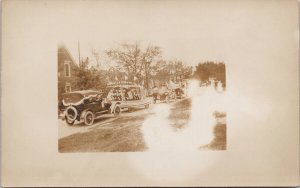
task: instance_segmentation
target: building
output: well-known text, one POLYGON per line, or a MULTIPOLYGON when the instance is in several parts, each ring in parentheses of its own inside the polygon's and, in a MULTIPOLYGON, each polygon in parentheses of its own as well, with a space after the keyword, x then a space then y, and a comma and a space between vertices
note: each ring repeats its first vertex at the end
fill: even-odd
POLYGON ((75 86, 75 77, 74 73, 76 65, 75 61, 72 56, 68 50, 64 45, 60 45, 59 47, 58 45, 58 76, 58 99, 60 102, 63 93, 66 93, 71 92, 71 91, 76 89, 75 86))

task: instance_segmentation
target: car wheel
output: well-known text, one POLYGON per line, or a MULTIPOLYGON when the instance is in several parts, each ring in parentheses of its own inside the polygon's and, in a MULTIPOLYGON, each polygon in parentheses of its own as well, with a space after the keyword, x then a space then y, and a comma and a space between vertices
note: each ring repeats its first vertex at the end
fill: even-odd
POLYGON ((116 106, 114 110, 114 115, 117 116, 121 113, 121 109, 120 106, 116 106))
POLYGON ((65 111, 65 118, 68 125, 73 125, 77 117, 78 113, 75 107, 71 106, 69 106, 65 111))
POLYGON ((68 119, 66 115, 65 117, 66 123, 71 126, 74 124, 75 120, 73 120, 73 121, 68 119))
POLYGON ((88 126, 92 125, 94 121, 94 114, 90 111, 89 111, 85 113, 84 118, 84 124, 88 126))

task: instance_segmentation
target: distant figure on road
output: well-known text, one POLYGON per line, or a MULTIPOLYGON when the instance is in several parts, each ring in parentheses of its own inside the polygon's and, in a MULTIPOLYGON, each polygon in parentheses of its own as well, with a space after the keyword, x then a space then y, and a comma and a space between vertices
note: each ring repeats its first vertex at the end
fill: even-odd
POLYGON ((217 92, 221 93, 223 90, 222 84, 221 81, 218 81, 217 86, 217 92))

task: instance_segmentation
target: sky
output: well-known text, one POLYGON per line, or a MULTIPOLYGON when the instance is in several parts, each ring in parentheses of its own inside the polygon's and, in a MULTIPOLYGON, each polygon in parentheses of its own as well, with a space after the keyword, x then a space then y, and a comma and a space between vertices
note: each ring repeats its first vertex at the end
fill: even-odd
POLYGON ((105 55, 105 51, 109 49, 117 47, 124 42, 128 43, 133 44, 137 41, 144 49, 148 45, 156 45, 161 47, 162 53, 162 58, 166 60, 179 60, 183 61, 187 65, 193 66, 202 61, 202 62, 208 60, 219 62, 225 61, 217 55, 210 57, 204 54, 197 50, 199 46, 196 41, 187 43, 187 41, 174 40, 166 41, 162 40, 158 41, 140 40, 112 40, 110 41, 102 40, 98 42, 88 42, 84 40, 78 41, 67 42, 63 42, 68 49, 72 55, 76 62, 78 62, 79 54, 79 48, 80 50, 80 57, 83 58, 89 57, 93 63, 93 58, 92 51, 93 49, 100 54, 100 60, 103 64, 103 62, 110 63, 109 58, 105 55))
MULTIPOLYGON (((274 70, 281 70, 292 64, 292 59, 297 52, 293 47, 297 46, 298 33, 297 20, 297 6, 289 1, 240 1, 230 0, 225 2, 216 0, 208 1, 166 1, 133 1, 90 1, 86 3, 82 1, 66 4, 69 7, 55 6, 56 19, 51 20, 57 41, 66 45, 76 60, 78 56, 77 42, 80 41, 81 57, 89 56, 92 47, 101 52, 112 47, 123 41, 133 42, 138 41, 145 45, 150 44, 161 46, 164 59, 178 59, 184 61, 188 65, 194 66, 203 61, 223 61, 226 66, 226 80, 242 86, 247 82, 258 87, 263 80, 266 85, 274 85, 274 70), (259 84, 253 80, 253 76, 261 77, 259 84), (247 75, 246 79, 239 79, 247 75), (290 63, 284 65, 280 62, 290 63)), ((272 93, 276 91, 275 87, 267 91, 272 93)), ((292 79, 287 72, 286 80, 292 79)), ((248 85, 245 90, 251 90, 248 85)), ((261 86, 261 90, 267 89, 261 86)), ((257 92, 253 87, 253 92, 257 92)))
MULTIPOLYGON (((253 57, 260 61, 269 61, 270 57, 267 54, 269 49, 284 41, 279 39, 290 28, 289 15, 287 11, 292 4, 287 2, 269 1, 263 4, 259 1, 189 1, 189 3, 182 1, 140 1, 109 1, 84 3, 83 1, 77 1, 65 7, 61 6, 57 8, 57 12, 61 12, 63 16, 56 18, 61 20, 55 26, 59 32, 60 37, 59 41, 67 46, 74 57, 78 57, 78 40, 80 44, 81 57, 91 56, 90 52, 92 47, 101 53, 121 42, 140 42, 144 45, 151 44, 161 46, 163 53, 163 58, 168 60, 177 59, 184 61, 187 65, 195 65, 199 62, 208 60, 215 61, 221 61, 226 64, 238 61, 247 63, 253 61, 253 57)), ((296 31, 290 35, 295 35, 296 31)))
MULTIPOLYGON (((62 9, 65 21, 59 23, 63 24, 56 27, 62 27, 65 32, 61 34, 62 40, 60 41, 67 46, 74 57, 78 57, 78 40, 80 44, 81 57, 90 56, 91 47, 100 52, 115 46, 121 42, 139 42, 144 45, 150 44, 161 46, 163 53, 163 58, 168 60, 177 59, 181 60, 190 65, 195 65, 199 62, 208 60, 217 61, 225 61, 231 46, 239 41, 231 39, 242 37, 234 34, 241 33, 249 27, 249 23, 236 25, 240 18, 245 16, 246 22, 252 17, 239 8, 244 5, 241 1, 239 6, 230 6, 230 3, 224 4, 220 1, 203 2, 199 1, 192 6, 188 3, 177 1, 143 1, 143 3, 137 3, 137 1, 128 1, 125 3, 113 1, 106 2, 97 4, 88 7, 89 12, 81 3, 72 3, 67 11, 62 9), (83 14, 77 15, 82 9, 83 14)), ((250 5, 255 9, 255 5, 250 5)))

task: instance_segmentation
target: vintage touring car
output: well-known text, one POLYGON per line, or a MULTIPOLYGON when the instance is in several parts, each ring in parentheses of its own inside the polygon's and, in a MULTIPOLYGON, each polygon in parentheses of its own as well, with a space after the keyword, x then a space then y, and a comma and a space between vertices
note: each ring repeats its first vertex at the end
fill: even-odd
POLYGON ((123 83, 119 82, 121 83, 112 83, 107 86, 106 91, 106 97, 107 101, 115 102, 114 103, 114 104, 119 106, 121 110, 122 111, 126 110, 130 111, 135 109, 144 108, 149 108, 150 104, 152 104, 153 100, 151 97, 147 97, 147 91, 142 86, 138 85, 128 82, 123 83))
POLYGON ((158 102, 156 101, 164 102, 168 103, 170 100, 172 94, 168 88, 166 87, 168 86, 160 86, 160 88, 154 87, 151 92, 151 96, 153 97, 153 102, 156 103, 158 102))
POLYGON ((83 121, 87 125, 93 125, 94 119, 99 117, 103 114, 113 114, 118 115, 121 111, 120 107, 114 102, 110 102, 105 99, 102 92, 100 92, 89 90, 84 90, 82 91, 76 91, 68 93, 63 94, 63 98, 59 106, 60 111, 63 112, 63 117, 69 125, 73 125, 75 121, 83 121))
POLYGON ((152 88, 151 95, 153 98, 155 104, 157 101, 169 103, 169 102, 174 101, 178 99, 180 99, 184 97, 184 94, 183 90, 179 84, 173 84, 175 83, 167 85, 162 85, 158 88, 156 87, 152 88))
POLYGON ((169 85, 169 89, 171 90, 172 96, 171 98, 177 100, 175 99, 180 99, 184 97, 184 91, 181 85, 179 84, 173 83, 169 85))

